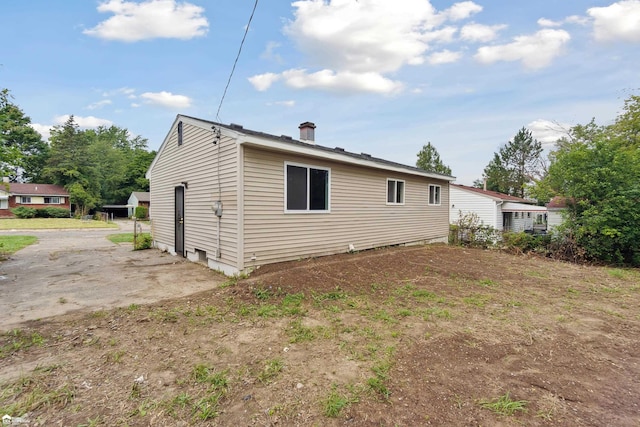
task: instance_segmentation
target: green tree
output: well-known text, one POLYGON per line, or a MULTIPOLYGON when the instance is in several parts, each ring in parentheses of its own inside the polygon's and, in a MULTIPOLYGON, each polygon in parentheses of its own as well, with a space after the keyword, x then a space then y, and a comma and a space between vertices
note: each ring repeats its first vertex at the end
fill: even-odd
POLYGON ((0 172, 14 182, 38 180, 47 155, 47 145, 42 139, 41 135, 30 126, 31 122, 30 118, 24 114, 22 110, 11 101, 11 96, 8 89, 1 89, 0 94, 0 172))
POLYGON ((450 168, 444 164, 436 148, 429 142, 425 145, 424 145, 417 155, 418 159, 416 162, 416 167, 432 172, 450 176, 452 172, 450 168))
POLYGON ((531 131, 523 127, 518 132, 512 140, 500 147, 498 152, 494 153, 494 157, 484 169, 484 176, 487 180, 487 189, 519 197, 525 197, 527 185, 539 177, 542 169, 541 155, 543 150, 540 142, 533 138, 531 131))
POLYGON ((76 205, 78 214, 83 215, 100 203, 100 186, 98 170, 91 154, 90 147, 91 141, 85 131, 81 131, 71 115, 64 125, 56 126, 52 129, 50 140, 50 153, 42 175, 56 184, 64 186, 70 193, 72 203, 76 205))
POLYGON ((574 237, 589 259, 618 264, 640 265, 640 154, 637 137, 640 126, 640 97, 632 97, 625 102, 625 109, 613 125, 604 127, 596 125, 593 119, 588 125, 579 125, 571 129, 569 136, 559 141, 550 157, 549 174, 537 185, 546 187, 554 195, 562 196, 570 201, 564 227, 574 237))

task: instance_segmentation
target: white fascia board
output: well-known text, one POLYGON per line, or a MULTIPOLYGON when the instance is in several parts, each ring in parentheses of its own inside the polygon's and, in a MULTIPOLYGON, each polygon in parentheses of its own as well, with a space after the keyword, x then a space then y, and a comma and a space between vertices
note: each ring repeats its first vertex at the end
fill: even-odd
POLYGON ((391 165, 387 165, 373 161, 369 161, 364 159, 355 158, 332 151, 323 151, 313 148, 313 146, 307 147, 290 144, 278 141, 262 139, 253 136, 240 134, 240 138, 237 140, 238 144, 266 148, 279 151, 309 156, 322 159, 372 168, 385 170, 398 173, 408 174, 431 178, 450 182, 455 180, 455 177, 449 177, 426 172, 422 172, 391 165))
POLYGON ((522 211, 529 212, 537 211, 538 212, 546 212, 547 208, 543 206, 531 205, 521 203, 513 202, 505 202, 502 206, 502 210, 508 212, 522 211))

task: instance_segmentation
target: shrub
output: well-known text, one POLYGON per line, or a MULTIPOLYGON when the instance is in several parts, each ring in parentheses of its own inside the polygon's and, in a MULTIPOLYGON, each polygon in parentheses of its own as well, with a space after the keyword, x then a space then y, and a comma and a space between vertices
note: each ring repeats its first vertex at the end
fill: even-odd
POLYGON ((461 212, 458 221, 450 226, 449 243, 452 244, 474 247, 479 247, 486 248, 494 246, 500 239, 500 232, 492 227, 482 224, 477 214, 473 213, 468 213, 463 216, 461 212))
POLYGON ((19 207, 11 209, 11 211, 17 218, 24 219, 33 218, 35 217, 37 212, 36 209, 22 206, 19 207))
POLYGON ((41 208, 37 209, 36 216, 43 218, 69 218, 69 212, 66 208, 50 207, 41 208))
POLYGON ((151 234, 147 233, 142 233, 137 235, 134 250, 138 250, 149 249, 152 247, 152 239, 151 234))
POLYGON ((535 252, 547 254, 549 251, 550 245, 552 240, 550 235, 539 235, 522 232, 505 232, 503 235, 503 244, 506 249, 513 250, 523 253, 535 251, 535 252))
POLYGON ((134 216, 139 219, 146 219, 148 216, 148 208, 143 206, 138 206, 135 208, 135 212, 134 216))

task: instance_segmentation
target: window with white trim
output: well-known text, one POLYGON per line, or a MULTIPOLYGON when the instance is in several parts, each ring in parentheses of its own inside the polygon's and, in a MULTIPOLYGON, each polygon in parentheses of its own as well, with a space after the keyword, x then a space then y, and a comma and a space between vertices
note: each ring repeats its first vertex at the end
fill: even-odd
POLYGON ((51 197, 45 196, 44 199, 44 203, 47 204, 61 204, 60 197, 51 197))
POLYGON ((439 185, 435 185, 431 184, 433 185, 429 185, 429 205, 441 205, 441 186, 439 185))
POLYGON ((404 204, 404 195, 405 181, 401 180, 391 179, 387 179, 387 204, 404 204))
POLYGON ((285 162, 285 212, 328 212, 330 209, 329 197, 330 199, 330 168, 325 168, 285 162))
POLYGON ((8 200, 6 199, 0 199, 0 209, 8 209, 8 200))
POLYGON ((29 196, 21 196, 21 203, 24 204, 31 204, 31 197, 29 196))

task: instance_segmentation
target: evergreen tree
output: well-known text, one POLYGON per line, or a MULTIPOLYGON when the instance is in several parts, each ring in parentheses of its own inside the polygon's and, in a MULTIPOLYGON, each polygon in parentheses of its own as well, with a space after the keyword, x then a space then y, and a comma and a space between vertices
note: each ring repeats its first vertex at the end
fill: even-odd
POLYGON ((417 155, 418 159, 416 163, 416 167, 432 172, 450 176, 452 172, 450 168, 444 164, 436 148, 429 142, 425 145, 424 145, 417 155))

